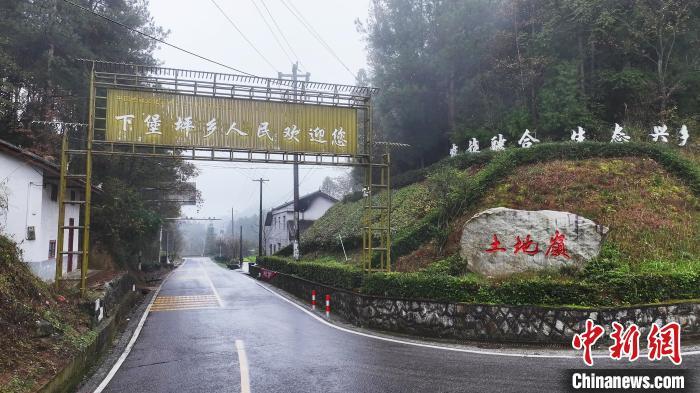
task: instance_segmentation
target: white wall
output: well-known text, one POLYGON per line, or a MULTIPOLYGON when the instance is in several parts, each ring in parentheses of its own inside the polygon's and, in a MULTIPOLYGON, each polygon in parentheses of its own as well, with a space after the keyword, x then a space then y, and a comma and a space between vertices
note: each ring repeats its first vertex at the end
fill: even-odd
MULTIPOLYGON (((34 272, 43 279, 51 280, 55 272, 55 259, 49 260, 49 242, 56 239, 58 212, 58 205, 56 201, 51 201, 51 182, 45 182, 42 170, 14 157, 0 152, 0 180, 8 194, 8 210, 5 217, 0 217, 0 225, 3 230, 3 234, 17 243, 22 253, 23 260, 28 263, 34 272), (30 225, 35 227, 36 240, 27 240, 27 229, 30 225)), ((69 205, 66 210, 66 226, 70 218, 75 218, 75 225, 79 225, 79 205, 69 205)), ((78 250, 78 234, 76 230, 74 237, 74 250, 78 250)), ((68 238, 67 231, 64 240, 64 249, 68 250, 68 238)), ((74 267, 77 263, 77 259, 74 255, 74 267)), ((64 270, 66 267, 66 259, 64 256, 64 270)))
POLYGON ((278 250, 287 246, 290 242, 288 232, 289 221, 293 221, 293 212, 286 210, 287 206, 272 212, 272 221, 271 226, 265 227, 266 231, 265 242, 265 255, 271 255, 270 245, 274 246, 274 252, 278 251, 278 250))
MULTIPOLYGON (((272 211, 273 218, 271 226, 265 228, 266 232, 265 239, 265 255, 271 255, 270 245, 274 246, 273 253, 290 244, 287 228, 283 222, 293 221, 293 209, 291 205, 272 211), (278 223, 278 217, 282 217, 282 224, 278 223)), ((300 220, 306 220, 315 221, 325 214, 328 209, 335 204, 326 198, 322 197, 317 197, 312 202, 308 209, 304 212, 300 212, 300 220)))

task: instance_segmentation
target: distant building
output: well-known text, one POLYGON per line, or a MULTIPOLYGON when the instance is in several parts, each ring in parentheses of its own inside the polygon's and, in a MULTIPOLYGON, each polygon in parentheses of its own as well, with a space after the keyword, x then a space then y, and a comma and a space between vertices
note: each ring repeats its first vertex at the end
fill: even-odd
MULTIPOLYGON (((294 203, 291 201, 272 209, 266 214, 264 231, 265 255, 271 255, 292 243, 294 235, 293 231, 294 209, 294 203)), ((299 198, 299 219, 300 233, 302 233, 308 228, 331 207, 338 202, 336 199, 321 191, 316 191, 299 198)))
MULTIPOLYGON (((58 218, 58 196, 60 168, 54 163, 0 139, 0 192, 7 200, 7 211, 0 211, 0 232, 18 244, 23 259, 37 276, 46 281, 51 281, 55 278, 56 245, 58 218)), ((80 226, 80 204, 67 204, 65 212, 65 226, 80 226)), ((80 230, 67 229, 64 238, 64 251, 79 251, 80 230)), ((66 196, 69 200, 78 201, 83 199, 84 189, 79 182, 74 181, 68 185, 66 196)), ((80 268, 78 255, 66 255, 64 259, 63 268, 65 272, 80 268)))

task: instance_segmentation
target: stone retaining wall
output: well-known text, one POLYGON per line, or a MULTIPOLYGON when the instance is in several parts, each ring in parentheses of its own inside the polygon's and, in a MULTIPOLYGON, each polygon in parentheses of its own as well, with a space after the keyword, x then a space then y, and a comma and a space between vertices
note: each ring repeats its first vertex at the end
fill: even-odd
MULTIPOLYGON (((330 287, 278 272, 269 282, 273 285, 311 303, 311 290, 317 290, 317 304, 322 305, 326 294, 331 294, 331 311, 356 325, 381 330, 411 334, 419 336, 463 340, 479 340, 483 341, 570 344, 573 334, 583 331, 587 318, 605 327, 607 333, 612 331, 611 323, 615 321, 620 323, 633 322, 639 326, 644 338, 652 323, 664 324, 670 322, 678 322, 682 327, 682 338, 700 337, 700 303, 689 303, 589 310, 582 310, 571 308, 553 308, 530 306, 482 305, 403 299, 395 299, 364 295, 345 290, 330 287)), ((252 266, 249 274, 258 278, 261 268, 252 266)), ((609 338, 607 334, 598 341, 601 345, 608 343, 609 338)))
MULTIPOLYGON (((97 333, 95 340, 82 351, 69 361, 67 365, 41 387, 36 390, 40 393, 65 393, 74 392, 76 387, 90 369, 99 363, 101 357, 111 346, 120 329, 126 322, 126 318, 136 302, 143 297, 137 292, 132 292, 133 278, 124 274, 105 284, 104 292, 100 298, 103 309, 103 317, 100 323, 96 322, 97 312, 91 308, 93 315, 93 321, 96 325, 95 329, 97 333)), ((92 307, 93 303, 86 303, 86 307, 92 307)))

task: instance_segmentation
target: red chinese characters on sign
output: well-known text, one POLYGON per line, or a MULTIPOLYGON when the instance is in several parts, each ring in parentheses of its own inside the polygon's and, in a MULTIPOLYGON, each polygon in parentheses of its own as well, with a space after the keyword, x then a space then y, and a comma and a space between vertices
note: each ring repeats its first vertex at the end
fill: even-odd
POLYGON ((648 355, 648 359, 652 361, 656 360, 660 360, 664 357, 668 357, 675 365, 679 365, 682 361, 680 347, 680 325, 675 322, 671 322, 660 328, 657 324, 653 324, 647 338, 649 351, 648 355))
MULTIPOLYGON (((545 253, 545 256, 550 257, 554 257, 561 256, 568 259, 571 258, 567 251, 565 243, 566 237, 564 234, 556 230, 554 236, 550 237, 550 243, 545 253)), ((513 248, 513 253, 517 254, 521 252, 528 255, 533 256, 540 252, 539 243, 533 240, 530 234, 527 234, 524 240, 519 236, 515 237, 516 242, 513 248)), ((497 234, 493 234, 492 241, 489 248, 484 250, 486 253, 506 252, 506 248, 502 246, 497 234)))
POLYGON ((635 361, 639 355, 639 338, 640 334, 638 326, 636 324, 632 324, 625 330, 623 325, 617 322, 612 322, 613 332, 610 336, 614 341, 613 345, 609 347, 610 355, 611 359, 619 360, 623 357, 628 357, 630 361, 635 361))
POLYGON ((521 240, 520 236, 516 236, 516 243, 514 247, 514 255, 521 251, 526 254, 531 255, 531 256, 539 253, 539 243, 531 241, 531 236, 528 234, 525 239, 526 240, 521 240), (532 247, 534 243, 534 250, 532 247))
POLYGON ((277 274, 277 272, 270 270, 262 268, 261 268, 259 273, 259 277, 266 281, 268 281, 274 278, 277 274))
POLYGON ((556 230, 555 235, 550 238, 550 244, 545 254, 546 256, 550 256, 554 257, 559 256, 563 256, 568 259, 571 259, 566 249, 564 242, 566 238, 564 234, 556 230))
MULTIPOLYGON (((647 358, 651 361, 662 360, 665 356, 676 365, 680 365, 682 361, 680 346, 680 325, 676 322, 672 322, 661 327, 656 324, 652 324, 647 338, 648 348, 647 358)), ((631 361, 637 360, 640 352, 639 341, 641 333, 638 325, 632 324, 626 329, 620 323, 612 322, 613 331, 610 336, 614 344, 608 348, 611 359, 619 360, 626 357, 631 361)), ((593 366, 591 348, 604 332, 604 328, 588 318, 584 332, 574 335, 572 342, 572 347, 577 350, 583 350, 583 360, 586 365, 593 366)))
POLYGON ((500 252, 505 252, 506 248, 502 247, 500 242, 496 234, 493 234, 493 240, 490 246, 492 246, 490 248, 485 250, 485 252, 491 253, 500 252))
POLYGON ((604 331, 603 327, 594 324, 592 320, 588 319, 586 322, 586 328, 583 333, 577 334, 573 337, 572 345, 574 349, 579 350, 584 349, 583 357, 584 361, 588 366, 592 366, 593 364, 591 348, 602 335, 604 331))

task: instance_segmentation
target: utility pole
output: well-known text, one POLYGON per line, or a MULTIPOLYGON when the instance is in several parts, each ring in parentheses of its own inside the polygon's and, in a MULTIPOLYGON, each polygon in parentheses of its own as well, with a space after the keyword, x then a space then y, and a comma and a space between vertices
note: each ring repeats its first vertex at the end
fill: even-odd
POLYGON ((162 251, 163 231, 163 226, 161 222, 159 230, 159 246, 158 263, 159 265, 162 261, 161 262, 162 251))
POLYGON ((233 226, 233 208, 231 208, 231 260, 236 257, 236 232, 233 226))
MULTIPOLYGON (((299 171, 298 154, 294 154, 293 175, 294 207, 293 224, 294 235, 293 244, 293 257, 298 260, 300 256, 299 247, 299 240, 300 236, 299 225, 299 171)), ((293 82, 294 99, 296 102, 298 89, 297 82, 302 75, 307 83, 310 79, 310 73, 302 74, 304 75, 299 74, 299 69, 298 62, 295 62, 292 66, 292 74, 284 74, 280 72, 277 74, 279 79, 291 78, 293 82)))
POLYGON ((166 263, 167 265, 169 262, 169 236, 170 230, 167 230, 165 234, 166 234, 166 245, 165 249, 166 263))
POLYGON ((261 178, 252 180, 252 181, 260 183, 260 187, 259 218, 259 235, 258 252, 258 256, 263 256, 262 242, 263 226, 262 212, 263 184, 264 182, 268 182, 270 180, 261 178))
POLYGON ((239 263, 241 267, 242 265, 243 260, 242 251, 242 225, 240 226, 239 239, 239 263))

